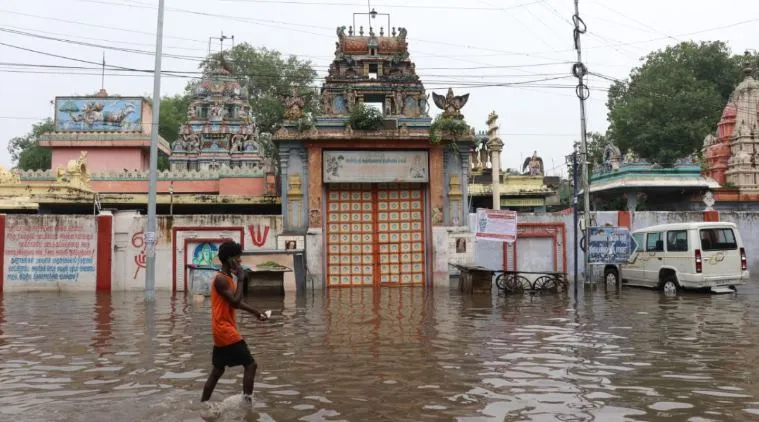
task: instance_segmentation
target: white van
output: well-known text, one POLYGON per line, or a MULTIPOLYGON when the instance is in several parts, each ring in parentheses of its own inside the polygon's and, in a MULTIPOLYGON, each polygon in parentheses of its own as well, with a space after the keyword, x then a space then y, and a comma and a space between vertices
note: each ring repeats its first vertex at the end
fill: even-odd
POLYGON ((732 292, 736 290, 735 286, 744 284, 749 278, 745 249, 738 229, 734 223, 720 222, 695 222, 658 225, 633 231, 632 235, 637 245, 626 265, 605 265, 604 278, 607 285, 617 285, 620 279, 623 285, 658 288, 669 294, 674 294, 680 289, 701 289, 719 293, 732 292))

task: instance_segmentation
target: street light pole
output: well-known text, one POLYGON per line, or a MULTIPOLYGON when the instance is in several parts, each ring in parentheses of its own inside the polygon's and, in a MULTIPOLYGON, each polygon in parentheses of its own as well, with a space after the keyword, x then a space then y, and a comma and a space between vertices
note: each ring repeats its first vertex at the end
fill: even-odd
POLYGON ((158 156, 160 97, 163 22, 164 18, 164 0, 159 0, 157 24, 154 76, 153 98, 149 171, 148 214, 147 228, 144 238, 146 245, 146 252, 145 301, 154 301, 155 277, 155 253, 157 222, 156 209, 157 183, 157 166, 158 156))

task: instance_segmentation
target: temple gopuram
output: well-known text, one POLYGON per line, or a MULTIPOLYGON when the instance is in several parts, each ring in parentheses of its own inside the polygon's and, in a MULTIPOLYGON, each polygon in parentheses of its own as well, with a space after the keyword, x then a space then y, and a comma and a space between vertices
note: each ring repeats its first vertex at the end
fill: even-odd
POLYGON ((722 186, 713 192, 715 202, 714 209, 753 210, 759 208, 759 169, 757 169, 757 147, 759 147, 759 82, 754 78, 755 72, 747 52, 744 67, 744 78, 735 89, 730 100, 724 109, 721 119, 717 125, 716 133, 707 135, 704 141, 705 174, 714 179, 722 186))
MULTIPOLYGON (((435 280, 448 285, 450 253, 458 235, 467 236, 469 153, 474 137, 470 130, 462 136, 452 137, 445 133, 438 142, 430 135, 434 124, 428 113, 429 98, 410 58, 405 28, 368 28, 338 27, 335 56, 321 90, 322 115, 310 117, 303 114, 304 94, 295 91, 285 100, 286 120, 274 136, 281 161, 281 200, 285 234, 305 243, 308 271, 317 284, 333 287, 400 285, 425 285, 435 280)), ((443 118, 464 120, 460 112, 469 95, 456 96, 450 89, 446 95, 432 93, 435 104, 443 110, 443 118)))
MULTIPOLYGON (((150 136, 152 121, 152 105, 146 98, 110 96, 102 89, 97 95, 88 97, 56 97, 54 131, 40 136, 40 146, 52 149, 52 169, 41 171, 2 172, 0 187, 0 203, 6 212, 66 213, 91 213, 94 208, 145 210, 147 203, 150 136)), ((272 159, 264 156, 262 144, 270 141, 270 135, 258 131, 248 103, 247 93, 222 61, 205 74, 196 89, 188 113, 188 122, 181 127, 180 137, 171 148, 165 140, 159 139, 159 153, 169 157, 170 170, 158 172, 157 209, 159 214, 221 214, 237 212, 247 214, 279 214, 276 178, 276 167, 272 159)))

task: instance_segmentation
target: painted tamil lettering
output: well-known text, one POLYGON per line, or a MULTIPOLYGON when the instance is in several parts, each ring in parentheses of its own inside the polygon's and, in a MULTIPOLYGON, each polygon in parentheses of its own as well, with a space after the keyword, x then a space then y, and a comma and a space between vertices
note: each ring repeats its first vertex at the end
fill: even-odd
POLYGON ((70 283, 95 282, 95 277, 97 240, 96 217, 30 216, 8 216, 6 220, 5 253, 6 283, 70 283))

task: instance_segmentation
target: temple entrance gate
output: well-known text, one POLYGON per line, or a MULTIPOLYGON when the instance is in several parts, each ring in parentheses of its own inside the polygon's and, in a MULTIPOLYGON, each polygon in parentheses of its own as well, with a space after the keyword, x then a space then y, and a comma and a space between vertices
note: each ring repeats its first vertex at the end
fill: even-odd
POLYGON ((425 281, 425 185, 412 183, 338 184, 327 184, 326 223, 327 263, 327 282, 329 287, 396 285, 424 285, 425 281))

